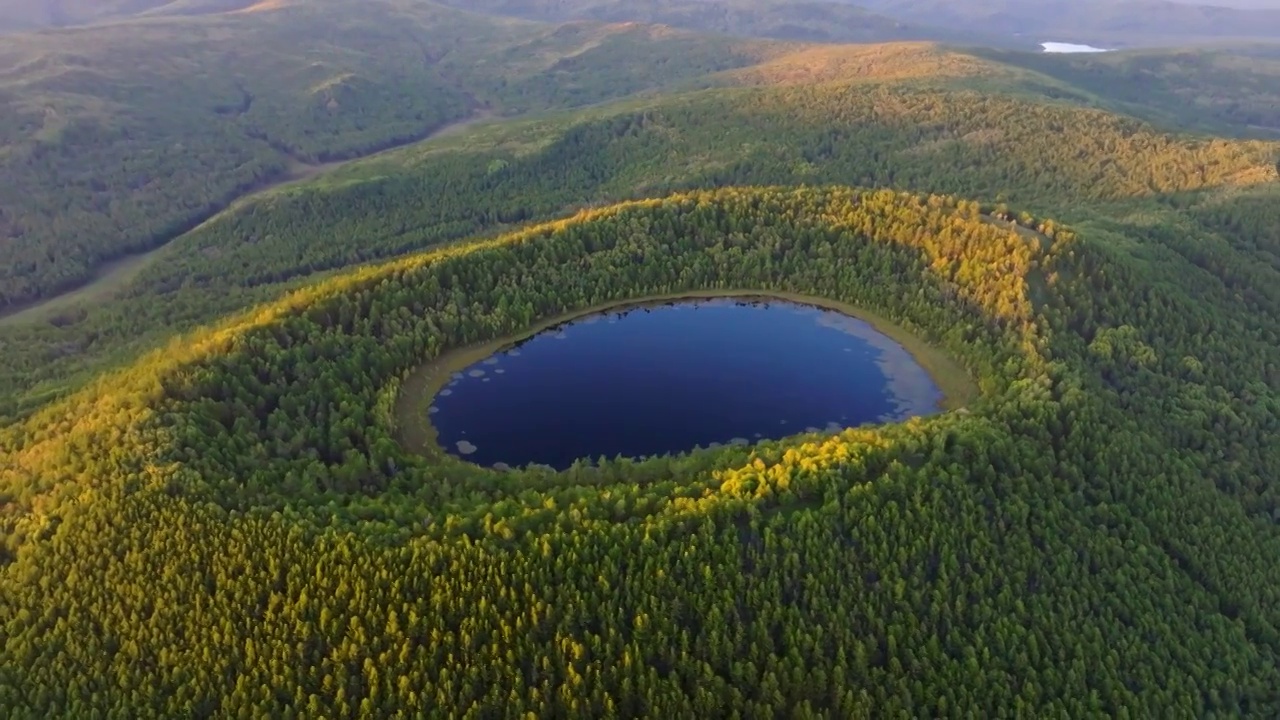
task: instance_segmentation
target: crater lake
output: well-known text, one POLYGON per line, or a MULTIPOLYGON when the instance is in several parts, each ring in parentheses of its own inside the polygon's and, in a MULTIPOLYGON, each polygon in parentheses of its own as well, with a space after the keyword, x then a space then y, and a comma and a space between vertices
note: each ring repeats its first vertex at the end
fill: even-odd
POLYGON ((579 458, 644 457, 728 444, 745 444, 807 432, 831 432, 868 423, 891 422, 939 411, 944 395, 930 375, 901 344, 875 329, 870 323, 832 309, 772 298, 717 298, 677 300, 626 306, 572 320, 506 346, 486 358, 453 372, 427 409, 439 443, 447 451, 480 465, 506 467, 542 464, 563 470, 579 458))

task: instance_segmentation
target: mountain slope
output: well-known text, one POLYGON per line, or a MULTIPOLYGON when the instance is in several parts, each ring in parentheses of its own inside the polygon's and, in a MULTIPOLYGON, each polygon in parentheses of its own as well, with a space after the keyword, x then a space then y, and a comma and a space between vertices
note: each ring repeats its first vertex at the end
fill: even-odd
POLYGON ((1071 86, 1114 102, 1117 109, 1174 126, 1191 127, 1204 130, 1275 137, 1280 131, 1280 64, 1275 47, 1242 47, 1222 48, 1142 50, 1113 53, 1081 54, 1039 54, 985 50, 976 53, 1004 64, 1017 65, 1057 79, 1071 86))
POLYGON ((200 222, 250 188, 315 172, 315 165, 415 140, 477 113, 518 112, 587 104, 755 62, 772 51, 762 44, 718 38, 703 39, 670 30, 580 23, 561 27, 475 15, 425 3, 317 3, 205 18, 160 17, 90 28, 8 37, 0 50, 0 171, 15 181, 0 186, 0 240, 6 251, 0 266, 0 314, 85 283, 107 262, 154 247, 200 222))
POLYGON ((250 20, 231 15, 211 23, 164 20, 7 38, 0 53, 0 100, 5 108, 3 171, 20 182, 4 185, 5 233, 11 259, 0 270, 0 305, 15 305, 85 279, 98 263, 148 246, 191 225, 243 189, 284 173, 290 160, 314 162, 417 137, 474 111, 469 97, 434 71, 416 37, 385 23, 351 16, 343 19, 347 44, 307 51, 298 38, 332 25, 333 16, 291 11, 260 14, 250 20), (384 48, 382 56, 360 51, 361 43, 384 48), (379 122, 368 128, 362 116, 377 112, 379 122))
POLYGON ((115 21, 152 14, 184 14, 193 15, 231 12, 256 7, 275 7, 292 4, 294 0, 0 0, 0 33, 88 25, 101 22, 115 21))
POLYGON ((996 37, 984 32, 963 34, 926 20, 903 21, 871 12, 856 5, 830 0, 642 0, 623 2, 614 0, 443 0, 456 7, 501 15, 551 21, 589 19, 613 22, 626 21, 663 24, 692 30, 722 34, 820 42, 880 42, 898 40, 948 40, 968 42, 988 41, 1003 45, 1016 44, 1012 39, 996 37))

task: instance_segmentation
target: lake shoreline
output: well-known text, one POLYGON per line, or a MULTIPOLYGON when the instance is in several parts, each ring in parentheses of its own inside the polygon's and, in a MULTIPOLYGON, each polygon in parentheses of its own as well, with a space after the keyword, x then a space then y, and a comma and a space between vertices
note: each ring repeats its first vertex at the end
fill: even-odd
POLYGON ((978 394, 978 389, 967 371, 945 352, 894 322, 863 308, 836 300, 782 291, 750 289, 716 289, 683 291, 606 302, 564 313, 538 321, 516 334, 447 351, 439 357, 414 368, 399 387, 393 403, 394 437, 406 451, 431 458, 454 457, 439 445, 437 431, 429 419, 429 408, 437 395, 449 382, 453 374, 502 350, 552 328, 602 313, 667 304, 687 300, 732 299, 753 300, 777 300, 833 311, 865 322, 878 332, 901 346, 929 376, 942 394, 938 407, 939 412, 954 411, 970 403, 978 394))

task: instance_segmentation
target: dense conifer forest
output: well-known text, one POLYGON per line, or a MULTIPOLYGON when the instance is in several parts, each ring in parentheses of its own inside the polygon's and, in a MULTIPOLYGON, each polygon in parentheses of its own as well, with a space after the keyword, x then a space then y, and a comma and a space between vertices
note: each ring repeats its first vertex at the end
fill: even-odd
POLYGON ((199 224, 248 191, 320 172, 328 162, 360 156, 426 137, 459 121, 595 103, 745 65, 786 52, 785 44, 717 37, 707 38, 662 28, 578 23, 556 26, 474 15, 431 3, 321 1, 287 6, 277 12, 221 14, 197 23, 182 17, 8 37, 0 48, 0 164, 0 237, 7 259, 0 267, 0 314, 89 282, 104 263, 155 248, 199 224), (332 36, 332 41, 317 45, 312 38, 332 36))
POLYGON ((1042 715, 1275 715, 1276 703, 1278 499, 1262 480, 1275 470, 1275 311, 1246 327, 1247 307, 1225 295, 1211 309, 1050 220, 1024 216, 1022 229, 990 223, 977 202, 856 189, 742 189, 670 197, 587 212, 567 221, 345 274, 185 339, 180 349, 151 356, 4 432, 8 588, 5 705, 39 717, 54 709, 126 708, 134 716, 202 714, 389 716, 425 713, 696 717, 725 708, 756 717, 1031 712, 1042 715), (540 317, 623 297, 717 287, 781 289, 857 303, 894 319, 950 351, 977 377, 983 393, 966 411, 895 425, 638 462, 603 458, 564 471, 491 471, 457 461, 416 459, 399 449, 391 406, 405 373, 448 348, 509 333, 540 317))
MULTIPOLYGON (((490 128, 365 161, 245 204, 177 239, 116 294, 114 302, 59 310, 42 322, 0 324, 0 348, 12 361, 0 373, 0 416, 21 414, 82 381, 106 363, 118 363, 174 333, 274 296, 316 274, 482 233, 565 215, 585 206, 703 187, 750 183, 787 184, 851 183, 974 196, 1018 205, 1121 235, 1143 231, 1141 215, 1184 224, 1184 206, 1215 204, 1223 186, 1266 198, 1275 182, 1280 143, 1175 136, 1133 119, 1063 103, 956 88, 917 86, 911 76, 958 67, 955 58, 922 48, 885 54, 908 79, 899 81, 824 80, 743 88, 719 88, 612 105, 564 116, 490 128), (1045 146, 1045 136, 1062 140, 1045 146)), ((867 53, 857 53, 857 66, 875 65, 867 53)), ((1197 236, 1208 232, 1197 224, 1183 231, 1197 236)), ((777 74, 787 63, 768 66, 777 74)))
POLYGON ((0 170, 23 179, 0 194, 0 546, 0 706, 9 717, 563 717, 1280 717, 1280 330, 1280 144, 1266 138, 1266 50, 1167 51, 1069 60, 918 44, 827 46, 692 34, 663 27, 499 19, 412 0, 391 0, 336 17, 337 1, 267 3, 250 13, 204 14, 217 0, 179 0, 193 15, 49 33, 46 53, 28 35, 5 36, 0 64, 0 170), (882 316, 955 361, 977 387, 963 406, 926 418, 648 458, 583 458, 567 470, 485 468, 422 447, 403 409, 416 370, 454 350, 499 339, 577 310, 633 299, 729 289, 825 298, 882 316), (126 278, 86 300, 44 301, 131 252, 145 251, 126 278), (484 123, 338 167, 324 165, 480 116, 484 123), (121 33, 133 26, 171 52, 171 67, 151 64, 121 33), (307 32, 333 39, 310 54, 292 49, 307 32), (298 181, 234 200, 242 184, 298 181), (243 70, 269 59, 279 74, 243 70), (218 69, 182 80, 181 67, 218 69))

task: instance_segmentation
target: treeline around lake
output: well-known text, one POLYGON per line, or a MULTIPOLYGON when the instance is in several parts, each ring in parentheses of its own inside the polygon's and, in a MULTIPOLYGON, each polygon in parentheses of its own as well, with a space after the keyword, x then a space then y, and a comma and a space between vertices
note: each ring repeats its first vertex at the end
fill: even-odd
POLYGON ((1280 711, 1280 495, 1266 480, 1280 471, 1276 396, 1280 296, 1227 285, 1237 267, 1265 273, 1229 246, 1204 247, 1202 284, 1167 282, 1164 273, 1178 261, 1097 243, 1050 219, 942 195, 829 188, 723 188, 582 211, 570 219, 339 274, 191 335, 0 431, 2 556, 0 704, 17 717, 69 715, 305 717, 875 717, 963 715, 1064 717, 1275 717, 1280 711), (536 467, 505 472, 405 451, 395 401, 412 370, 454 348, 507 336, 547 317, 628 298, 720 288, 749 288, 822 297, 870 309, 946 351, 973 376, 980 394, 963 410, 897 424, 648 459, 587 458, 560 474, 536 467))

